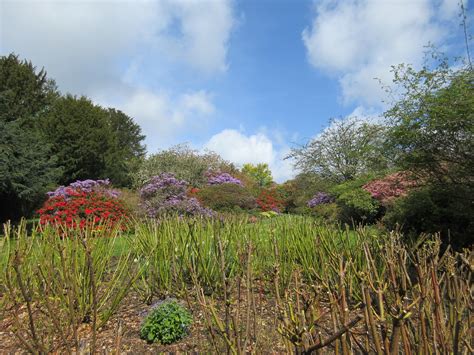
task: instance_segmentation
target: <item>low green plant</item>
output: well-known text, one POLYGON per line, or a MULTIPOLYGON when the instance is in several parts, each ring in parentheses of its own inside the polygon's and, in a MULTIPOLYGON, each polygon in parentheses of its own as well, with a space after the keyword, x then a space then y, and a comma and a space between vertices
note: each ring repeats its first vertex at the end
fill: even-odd
POLYGON ((172 299, 171 301, 165 301, 151 311, 146 317, 141 327, 140 334, 141 338, 151 343, 155 342, 159 342, 162 344, 170 344, 183 338, 188 334, 189 328, 192 322, 192 316, 188 310, 172 299))
POLYGON ((197 197, 203 205, 216 211, 232 211, 237 207, 244 210, 250 210, 257 207, 256 200, 252 195, 245 187, 235 184, 221 184, 217 185, 211 185, 204 187, 197 193, 197 197))

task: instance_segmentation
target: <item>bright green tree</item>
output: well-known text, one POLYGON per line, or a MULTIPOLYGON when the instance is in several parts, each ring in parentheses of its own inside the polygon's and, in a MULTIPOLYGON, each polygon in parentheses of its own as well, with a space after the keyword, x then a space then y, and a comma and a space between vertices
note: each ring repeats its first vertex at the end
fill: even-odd
POLYGON ((251 177, 256 183, 260 187, 269 187, 273 183, 273 179, 271 171, 267 163, 260 163, 255 165, 248 163, 243 165, 242 169, 242 173, 243 173, 251 177))

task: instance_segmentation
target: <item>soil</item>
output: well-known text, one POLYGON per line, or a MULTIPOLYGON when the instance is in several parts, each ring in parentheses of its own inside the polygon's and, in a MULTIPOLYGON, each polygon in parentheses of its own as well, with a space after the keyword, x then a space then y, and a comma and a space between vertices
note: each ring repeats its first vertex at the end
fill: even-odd
MULTIPOLYGON (((188 336, 176 343, 166 346, 156 343, 150 344, 140 338, 140 326, 143 319, 153 306, 146 305, 136 292, 130 292, 128 296, 124 299, 119 310, 97 334, 97 349, 99 353, 106 354, 114 353, 129 354, 186 353, 217 353, 216 348, 212 344, 209 330, 206 324, 206 320, 198 303, 194 300, 188 305, 193 315, 193 322, 188 336)), ((255 298, 257 318, 256 323, 251 327, 256 329, 258 343, 249 342, 247 351, 260 353, 285 353, 285 348, 282 339, 277 330, 273 301, 264 294, 259 294, 255 298)), ((12 331, 12 319, 7 316, 0 320, 0 354, 22 354, 27 352, 12 331)), ((83 354, 88 354, 90 350, 92 335, 90 324, 82 324, 79 330, 80 343, 76 353, 83 354)), ((66 352, 66 348, 58 348, 55 353, 61 354, 66 352)), ((218 342, 225 353, 225 345, 219 337, 218 342)), ((225 307, 221 304, 216 306, 221 312, 225 307)))

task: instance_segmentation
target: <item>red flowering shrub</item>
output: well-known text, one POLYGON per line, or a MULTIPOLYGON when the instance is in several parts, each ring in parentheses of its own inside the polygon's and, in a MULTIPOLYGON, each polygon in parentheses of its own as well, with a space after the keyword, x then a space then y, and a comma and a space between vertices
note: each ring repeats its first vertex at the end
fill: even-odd
POLYGON ((262 211, 269 211, 282 212, 285 206, 284 201, 279 195, 275 189, 265 189, 261 191, 256 202, 262 211))
POLYGON ((379 201, 384 205, 386 205, 398 197, 406 196, 410 189, 417 186, 417 182, 406 172, 396 172, 385 177, 381 179, 371 181, 363 186, 363 189, 370 193, 373 198, 379 201))
POLYGON ((72 189, 68 189, 68 197, 62 196, 55 196, 48 199, 44 204, 42 208, 38 210, 41 225, 47 224, 64 226, 72 228, 84 228, 87 226, 97 227, 102 224, 106 223, 109 227, 124 220, 127 216, 127 212, 121 200, 99 192, 91 192, 79 191, 72 189))

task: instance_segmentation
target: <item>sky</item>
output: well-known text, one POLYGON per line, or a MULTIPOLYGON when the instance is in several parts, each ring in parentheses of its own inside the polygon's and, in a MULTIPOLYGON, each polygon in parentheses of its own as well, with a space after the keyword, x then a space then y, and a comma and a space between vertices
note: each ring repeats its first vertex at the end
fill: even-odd
MULTIPOLYGON (((186 143, 198 150, 212 150, 239 166, 245 163, 269 163, 276 181, 281 182, 296 175, 291 161, 283 159, 292 148, 318 135, 329 123, 330 119, 350 116, 369 117, 380 115, 384 110, 384 92, 376 78, 389 85, 392 81, 390 66, 408 62, 418 68, 422 65, 426 45, 432 44, 450 56, 465 55, 464 37, 460 22, 458 0, 145 0, 0 0, 0 55, 15 53, 40 68, 44 67, 63 93, 87 96, 98 104, 117 108, 134 118, 145 134, 148 154, 154 153, 180 143, 186 143)), ((469 3, 463 0, 470 21, 469 3)), ((468 22, 468 29, 472 34, 472 23, 468 22)))

